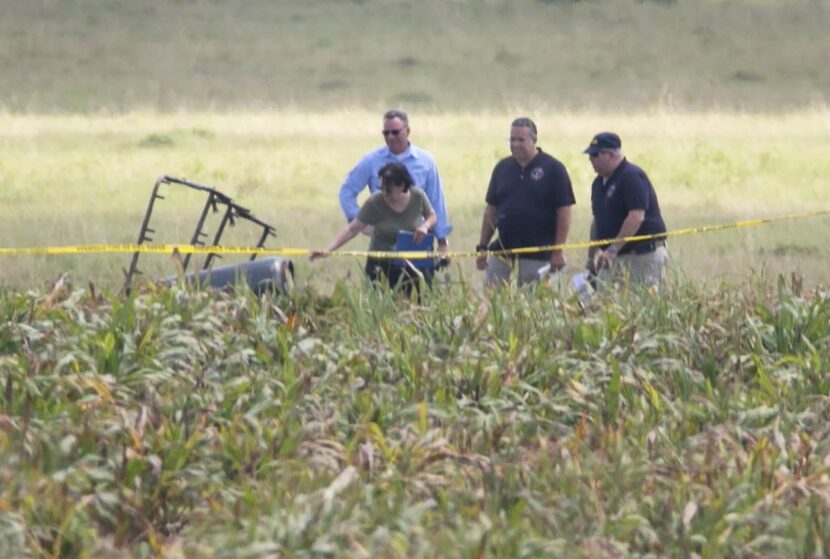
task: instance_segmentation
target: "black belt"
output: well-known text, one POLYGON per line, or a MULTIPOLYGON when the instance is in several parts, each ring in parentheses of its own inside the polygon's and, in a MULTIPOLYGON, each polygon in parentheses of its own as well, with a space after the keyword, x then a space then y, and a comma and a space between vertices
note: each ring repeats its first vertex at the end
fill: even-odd
POLYGON ((620 250, 620 255, 627 254, 647 254, 655 251, 662 246, 666 246, 666 241, 663 239, 656 240, 652 239, 652 240, 639 241, 627 244, 621 252, 620 250))

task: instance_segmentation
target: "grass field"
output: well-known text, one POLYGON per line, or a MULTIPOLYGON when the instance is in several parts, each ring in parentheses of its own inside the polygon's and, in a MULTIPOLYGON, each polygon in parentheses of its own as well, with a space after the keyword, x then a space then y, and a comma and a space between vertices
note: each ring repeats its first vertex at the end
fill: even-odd
POLYGON ((544 105, 560 109, 630 110, 658 104, 694 110, 782 110, 827 103, 830 75, 824 70, 830 45, 830 6, 826 1, 686 0, 671 2, 627 0, 355 0, 250 0, 243 2, 188 0, 153 4, 114 0, 2 0, 0 104, 12 110, 30 112, 153 109, 157 110, 258 109, 274 107, 325 110, 359 107, 380 110, 389 105, 454 112, 487 108, 510 113, 544 105))
MULTIPOLYGON (((823 217, 671 238, 672 273, 660 294, 607 291, 585 304, 546 285, 486 293, 470 258, 457 257, 446 277, 418 303, 363 286, 360 258, 296 259, 298 289, 291 294, 218 293, 144 284, 127 296, 119 292, 129 254, 58 257, 0 256, 0 558, 436 558, 639 557, 738 558, 830 556, 830 296, 827 292, 830 218, 823 217)), ((0 248, 135 242, 153 182, 163 173, 217 187, 278 229, 270 247, 323 248, 344 223, 337 201, 338 185, 359 156, 380 143, 380 113, 393 105, 410 110, 413 140, 437 156, 452 222, 451 249, 468 252, 477 242, 484 195, 492 166, 507 153, 508 122, 522 114, 537 120, 541 146, 561 159, 570 171, 577 199, 571 242, 588 239, 590 166, 581 151, 596 131, 620 132, 625 153, 649 172, 671 230, 830 209, 830 110, 827 106, 830 3, 822 0, 357 0, 251 1, 0 0, 0 248)), ((157 242, 188 242, 203 201, 171 190, 154 215, 157 242)), ((145 255, 141 265, 150 280, 176 272, 170 257, 145 255)), ((252 245, 251 230, 231 228, 223 244, 252 245)), ((582 249, 566 251, 574 271, 585 261, 582 249)))
MULTIPOLYGON (((155 6, 116 1, 82 0, 74 2, 4 0, 0 36, 4 67, 0 88, 0 180, 0 238, 6 247, 134 241, 152 183, 159 174, 170 174, 220 188, 279 228, 279 246, 315 248, 324 245, 342 222, 334 198, 344 175, 364 151, 380 143, 378 113, 390 106, 403 106, 413 114, 414 140, 437 155, 455 227, 453 248, 467 250, 476 243, 484 189, 494 162, 506 153, 506 124, 517 115, 532 115, 542 128, 541 145, 566 162, 576 185, 578 207, 571 241, 586 239, 590 168, 580 152, 590 135, 612 128, 622 134, 628 155, 652 175, 671 229, 819 209, 826 201, 828 126, 825 92, 830 89, 823 55, 830 50, 828 2, 716 1, 423 1, 390 0, 221 3, 197 0, 155 6)), ((680 273, 695 279, 800 272, 810 284, 824 281, 826 218, 673 241, 671 250, 680 273)), ((5 258, 0 286, 35 286, 67 270, 82 283, 90 279, 111 290, 120 285, 124 256, 89 256, 82 258, 5 258)), ((160 236, 177 243, 190 238, 193 208, 183 199, 160 218, 160 236)), ((341 260, 310 269, 300 262, 300 277, 323 289, 358 266, 341 260)), ((151 277, 172 272, 164 257, 147 260, 151 277)), ((468 261, 458 261, 457 278, 477 278, 468 261)), ((225 243, 248 244, 240 232, 225 243)))
MULTIPOLYGON (((5 246, 18 247, 135 242, 154 180, 164 173, 217 187, 277 227, 278 237, 270 247, 320 248, 326 245, 344 223, 336 198, 340 182, 361 154, 380 143, 378 113, 355 110, 334 112, 195 113, 74 116, 0 115, 0 169, 5 185, 0 195, 0 238, 5 246)), ((531 112, 540 127, 540 145, 560 158, 570 170, 578 202, 570 241, 587 240, 591 170, 582 150, 596 130, 613 129, 621 133, 627 155, 647 170, 658 192, 669 228, 678 229, 830 208, 826 194, 830 126, 827 111, 818 109, 778 114, 686 113, 655 111, 626 114, 531 112)), ((695 280, 723 277, 741 281, 754 273, 800 273, 810 285, 826 281, 828 218, 824 217, 672 239, 671 250, 678 273, 695 280)), ((434 152, 441 170, 453 225, 452 248, 468 252, 477 242, 484 195, 493 164, 508 153, 506 143, 510 120, 519 113, 412 114, 413 140, 434 152)), ((90 279, 103 288, 118 289, 129 259, 127 254, 60 257, 4 257, 2 284, 17 287, 41 284, 67 270, 83 285, 90 279)), ((204 200, 175 195, 158 206, 155 223, 158 242, 188 242, 204 200)), ((356 259, 333 259, 311 266, 299 258, 297 283, 330 290, 334 279, 357 271, 356 259)), ((167 257, 142 257, 151 278, 176 272, 167 257)), ((470 259, 458 259, 452 275, 478 285, 480 278, 470 259)), ((224 244, 251 246, 256 240, 241 227, 228 232, 224 244)), ((584 249, 569 251, 567 256, 576 267, 584 262, 584 249)), ((364 250, 368 243, 357 238, 347 248, 364 250)))

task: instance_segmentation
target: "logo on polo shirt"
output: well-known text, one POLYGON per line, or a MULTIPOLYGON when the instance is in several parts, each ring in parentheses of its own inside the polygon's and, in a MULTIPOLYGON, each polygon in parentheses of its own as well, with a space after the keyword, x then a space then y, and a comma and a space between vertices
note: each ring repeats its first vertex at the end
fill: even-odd
POLYGON ((613 183, 607 186, 606 197, 610 198, 614 195, 616 188, 616 183, 613 183))
POLYGON ((531 170, 530 175, 531 179, 535 181, 538 181, 542 179, 544 175, 544 170, 540 167, 535 167, 535 168, 531 170))

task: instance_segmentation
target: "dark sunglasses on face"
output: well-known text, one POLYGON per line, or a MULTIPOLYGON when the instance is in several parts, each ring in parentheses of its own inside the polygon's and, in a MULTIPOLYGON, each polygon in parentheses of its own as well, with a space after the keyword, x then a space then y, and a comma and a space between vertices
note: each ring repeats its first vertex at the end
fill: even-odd
POLYGON ((402 132, 403 128, 399 129, 382 130, 382 134, 385 136, 389 136, 391 134, 392 136, 396 136, 402 132))

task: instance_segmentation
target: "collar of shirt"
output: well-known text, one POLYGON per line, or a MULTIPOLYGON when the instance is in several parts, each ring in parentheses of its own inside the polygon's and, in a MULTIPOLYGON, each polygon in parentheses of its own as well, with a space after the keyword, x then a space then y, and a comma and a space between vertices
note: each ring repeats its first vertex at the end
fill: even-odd
POLYGON ((384 146, 384 152, 386 156, 400 160, 406 159, 408 157, 418 157, 417 153, 417 149, 410 142, 407 147, 404 151, 399 154, 394 154, 389 150, 388 146, 384 146))
POLYGON ((602 184, 605 186, 613 182, 616 178, 628 164, 626 158, 624 158, 615 169, 611 176, 604 180, 602 184))
POLYGON ((519 169, 523 170, 531 166, 531 165, 535 161, 544 153, 541 147, 537 147, 537 152, 531 160, 527 162, 527 164, 523 166, 516 160, 515 156, 510 156, 519 169))

